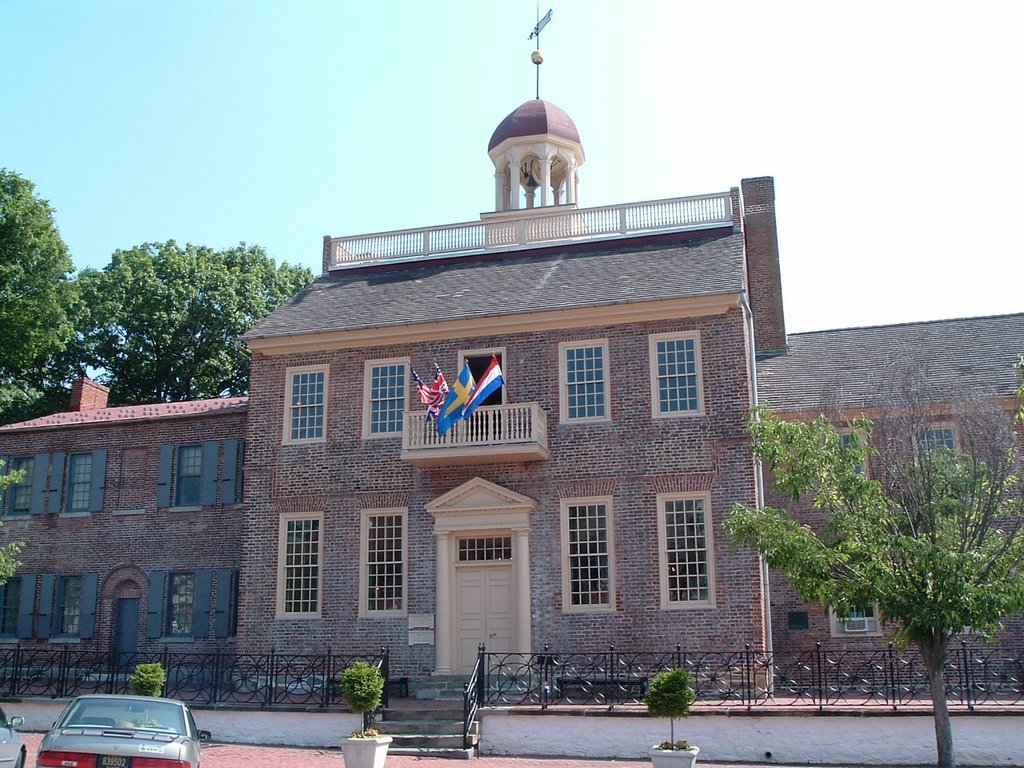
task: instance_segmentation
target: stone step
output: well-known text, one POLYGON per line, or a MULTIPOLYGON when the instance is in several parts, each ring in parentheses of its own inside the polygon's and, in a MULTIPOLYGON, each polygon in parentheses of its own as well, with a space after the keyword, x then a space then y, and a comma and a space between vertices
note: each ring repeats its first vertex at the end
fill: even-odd
MULTIPOLYGON (((462 734, 448 735, 414 734, 388 734, 392 738, 391 749, 398 748, 437 749, 460 749, 464 747, 462 734)), ((478 738, 474 734, 469 740, 471 747, 478 742, 478 738)))
POLYGON ((417 757, 430 757, 446 759, 472 759, 477 756, 474 748, 464 749, 428 749, 414 747, 406 748, 400 748, 390 747, 388 754, 391 755, 417 757))
POLYGON ((378 723, 378 729, 390 735, 403 734, 417 734, 446 735, 461 734, 463 730, 463 724, 461 720, 398 720, 386 719, 378 723))

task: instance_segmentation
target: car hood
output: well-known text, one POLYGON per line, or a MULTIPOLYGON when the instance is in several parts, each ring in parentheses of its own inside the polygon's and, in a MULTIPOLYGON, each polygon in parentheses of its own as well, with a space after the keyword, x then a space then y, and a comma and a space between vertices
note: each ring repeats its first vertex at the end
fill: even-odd
POLYGON ((45 735, 40 745, 40 750, 74 751, 131 756, 163 757, 169 759, 183 759, 199 750, 195 740, 180 735, 142 730, 74 726, 52 730, 45 735))

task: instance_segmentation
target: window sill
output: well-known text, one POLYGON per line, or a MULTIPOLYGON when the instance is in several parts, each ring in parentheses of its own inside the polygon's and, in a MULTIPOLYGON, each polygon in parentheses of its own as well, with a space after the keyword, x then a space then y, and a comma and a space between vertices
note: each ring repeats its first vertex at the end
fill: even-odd
POLYGON ((196 638, 193 636, 175 635, 177 636, 164 636, 160 638, 160 642, 165 643, 173 643, 177 644, 194 642, 196 638))
POLYGON ((188 505, 186 506, 173 506, 167 509, 172 513, 189 512, 195 512, 200 511, 204 508, 200 505, 188 505))
POLYGON ((134 509, 129 509, 115 510, 111 513, 115 516, 126 516, 141 515, 145 514, 145 508, 136 508, 134 509))
POLYGON ((66 636, 64 637, 51 637, 47 639, 50 644, 81 644, 81 638, 66 636))

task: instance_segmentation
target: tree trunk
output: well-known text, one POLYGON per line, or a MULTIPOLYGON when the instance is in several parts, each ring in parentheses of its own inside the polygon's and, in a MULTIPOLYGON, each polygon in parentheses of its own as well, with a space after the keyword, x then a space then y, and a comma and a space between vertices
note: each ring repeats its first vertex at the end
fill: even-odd
POLYGON ((944 677, 944 666, 947 643, 946 639, 935 638, 928 647, 921 647, 926 666, 932 701, 937 753, 937 768, 955 768, 956 765, 951 726, 947 702, 944 677))

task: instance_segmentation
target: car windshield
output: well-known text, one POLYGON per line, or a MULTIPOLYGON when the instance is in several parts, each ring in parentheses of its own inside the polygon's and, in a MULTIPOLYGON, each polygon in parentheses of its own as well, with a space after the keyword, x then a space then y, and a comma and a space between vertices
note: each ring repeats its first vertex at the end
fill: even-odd
POLYGON ((75 701, 62 723, 62 727, 85 726, 152 731, 184 735, 185 731, 183 711, 181 707, 166 702, 131 700, 118 701, 110 700, 86 700, 75 701))

